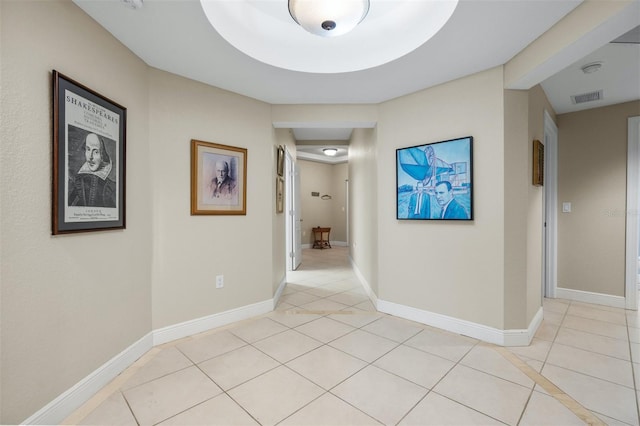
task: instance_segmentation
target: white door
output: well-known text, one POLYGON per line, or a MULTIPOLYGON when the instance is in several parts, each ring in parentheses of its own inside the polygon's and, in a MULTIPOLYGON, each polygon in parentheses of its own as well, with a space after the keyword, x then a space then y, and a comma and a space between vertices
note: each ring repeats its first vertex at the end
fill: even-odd
POLYGON ((300 178, 299 171, 288 150, 286 153, 286 175, 287 225, 287 270, 295 270, 300 266, 302 259, 301 234, 301 223, 302 221, 300 211, 300 178))

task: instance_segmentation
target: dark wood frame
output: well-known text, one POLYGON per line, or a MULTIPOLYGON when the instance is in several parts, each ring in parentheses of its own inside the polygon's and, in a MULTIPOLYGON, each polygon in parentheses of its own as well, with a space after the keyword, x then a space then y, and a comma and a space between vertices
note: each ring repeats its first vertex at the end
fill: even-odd
POLYGON ((126 108, 53 69, 52 74, 53 151, 52 166, 52 235, 71 233, 121 229, 126 229, 126 193, 126 108), (114 206, 98 205, 82 205, 85 200, 74 206, 70 195, 83 173, 92 174, 75 167, 86 162, 82 150, 87 135, 94 133, 100 141, 101 154, 106 153, 110 160, 108 175, 101 180, 109 183, 108 188, 116 188, 108 194, 116 193, 113 198, 114 206))
POLYGON ((283 175, 284 177, 284 161, 285 151, 283 146, 279 145, 277 148, 277 160, 276 167, 277 175, 282 177, 283 175))
POLYGON ((247 149, 196 140, 191 140, 191 215, 246 215, 247 160, 247 149), (231 195, 226 198, 215 199, 210 188, 210 184, 215 176, 215 161, 226 161, 230 169, 230 177, 235 180, 235 195, 231 195))
POLYGON ((544 186, 544 146, 541 141, 537 140, 533 140, 533 163, 532 184, 535 186, 544 186))
POLYGON ((283 177, 279 176, 276 179, 276 213, 283 213, 284 209, 284 200, 285 182, 283 177))

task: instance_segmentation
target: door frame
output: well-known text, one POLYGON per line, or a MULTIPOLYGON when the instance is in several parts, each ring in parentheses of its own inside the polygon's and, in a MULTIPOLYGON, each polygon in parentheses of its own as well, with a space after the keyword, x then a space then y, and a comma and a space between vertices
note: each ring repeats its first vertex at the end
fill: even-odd
POLYGON ((638 272, 639 232, 639 223, 640 209, 638 193, 640 189, 640 116, 628 118, 628 140, 627 163, 627 179, 626 212, 625 218, 626 226, 626 248, 625 271, 625 309, 638 310, 638 272))
POLYGON ((300 263, 296 261, 301 259, 302 255, 300 244, 300 229, 296 230, 296 224, 299 224, 299 207, 296 211, 296 207, 301 203, 295 198, 301 196, 296 181, 297 167, 289 150, 285 148, 285 206, 286 222, 285 226, 286 252, 286 270, 291 271, 296 270, 300 263), (296 249, 300 251, 296 257, 296 249))
POLYGON ((544 114, 544 143, 545 147, 544 152, 544 193, 543 238, 543 296, 550 298, 555 298, 557 287, 557 244, 558 240, 557 219, 558 206, 557 197, 558 165, 558 129, 549 112, 545 109, 544 114))

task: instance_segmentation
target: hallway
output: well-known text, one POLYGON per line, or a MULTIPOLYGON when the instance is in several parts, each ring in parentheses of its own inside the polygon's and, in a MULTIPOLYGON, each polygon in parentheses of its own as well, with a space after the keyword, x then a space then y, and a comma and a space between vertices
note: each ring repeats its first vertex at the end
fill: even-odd
POLYGON ((153 348, 66 420, 63 424, 264 425, 465 425, 476 424, 541 425, 581 425, 589 421, 615 425, 639 425, 638 406, 640 379, 640 320, 636 312, 557 299, 544 301, 544 321, 530 347, 506 349, 376 312, 351 269, 345 246, 324 250, 305 249, 301 269, 288 273, 288 283, 275 312, 153 348), (559 401, 573 407, 573 412, 559 401))

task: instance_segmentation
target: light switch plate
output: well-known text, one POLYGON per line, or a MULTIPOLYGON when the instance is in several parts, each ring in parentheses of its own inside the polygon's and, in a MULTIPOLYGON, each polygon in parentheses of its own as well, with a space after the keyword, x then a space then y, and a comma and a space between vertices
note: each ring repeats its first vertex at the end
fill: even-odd
POLYGON ((571 212, 571 203, 569 202, 563 202, 562 205, 562 212, 565 213, 571 212))

